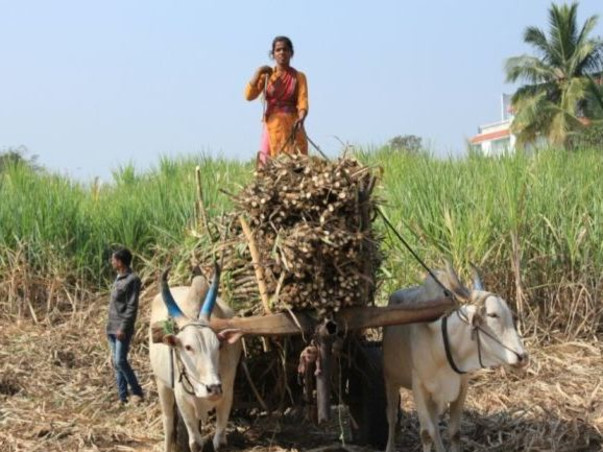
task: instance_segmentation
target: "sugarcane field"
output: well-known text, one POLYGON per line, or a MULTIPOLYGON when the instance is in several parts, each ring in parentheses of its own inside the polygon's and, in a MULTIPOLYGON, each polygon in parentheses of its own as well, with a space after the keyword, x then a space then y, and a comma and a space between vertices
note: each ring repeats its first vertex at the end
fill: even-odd
POLYGON ((0 452, 603 452, 603 26, 600 0, 496 2, 236 2, 45 2, 6 2, 0 13, 2 84, 0 91, 0 452))
MULTIPOLYGON (((241 356, 234 364, 233 401, 222 450, 263 451, 385 450, 388 438, 384 359, 396 360, 401 344, 388 351, 386 329, 449 316, 450 341, 455 341, 455 312, 473 302, 471 284, 493 288, 486 294, 503 293, 518 322, 510 327, 521 332, 521 342, 510 343, 512 365, 488 364, 491 337, 467 332, 469 348, 481 347, 480 365, 472 367, 459 435, 463 451, 600 450, 603 407, 601 400, 601 323, 600 274, 567 275, 547 284, 531 278, 526 267, 517 268, 525 277, 516 282, 512 263, 491 267, 489 261, 514 259, 499 248, 486 259, 458 271, 422 236, 409 237, 414 254, 421 254, 443 288, 435 285, 435 295, 416 296, 426 273, 387 225, 404 225, 392 212, 396 207, 386 188, 400 180, 375 162, 345 154, 334 160, 293 155, 272 160, 259 170, 247 169, 249 183, 236 187, 242 176, 225 167, 223 174, 233 173, 233 180, 211 185, 207 178, 223 176, 183 162, 183 189, 191 192, 188 208, 191 212, 185 245, 158 253, 148 261, 137 263, 143 284, 131 353, 132 366, 138 373, 145 397, 141 404, 118 405, 113 390, 113 370, 104 337, 108 293, 90 293, 73 275, 44 277, 28 255, 34 251, 23 242, 4 264, 2 287, 0 451, 163 451, 164 430, 155 377, 148 358, 154 342, 164 340, 166 330, 186 332, 182 323, 151 322, 151 307, 157 294, 181 284, 202 298, 214 284, 219 267, 219 295, 234 309, 234 318, 211 317, 207 323, 216 331, 240 331, 241 356), (400 310, 390 304, 408 291, 395 266, 414 269, 415 290, 400 310), (228 199, 228 209, 209 205, 204 199, 228 199), (481 280, 470 282, 479 266, 481 280)), ((393 450, 421 450, 420 424, 412 392, 402 389, 393 450)), ((211 450, 217 415, 214 410, 198 425, 207 450, 211 450)), ((172 382, 195 394, 193 376, 182 378, 184 367, 172 361, 172 382)), ((434 188, 447 182, 427 182, 434 171, 425 171, 433 163, 405 160, 415 174, 423 166, 422 182, 434 188)), ((177 450, 189 450, 182 421, 175 429, 177 450)), ((441 187, 441 196, 455 197, 460 204, 469 200, 473 193, 449 192, 449 187, 441 187)), ((512 160, 487 163, 495 173, 520 163, 512 160)), ((446 442, 447 414, 438 425, 446 442)), ((486 335, 498 334, 496 327, 483 327, 486 335)), ((16 182, 15 173, 9 173, 6 186, 16 182)), ((536 199, 540 188, 527 185, 536 199)), ((174 291, 185 317, 190 315, 174 291)), ((443 343, 432 344, 444 355, 443 343)), ((456 364, 443 361, 447 372, 456 364)), ((458 255, 455 268, 464 260, 458 255)), ((427 231, 415 225, 413 231, 427 231)))

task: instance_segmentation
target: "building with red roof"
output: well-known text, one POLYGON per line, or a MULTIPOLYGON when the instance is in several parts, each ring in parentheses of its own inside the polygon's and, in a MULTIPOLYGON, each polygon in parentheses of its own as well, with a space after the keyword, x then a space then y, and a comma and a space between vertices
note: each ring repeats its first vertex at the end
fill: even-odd
POLYGON ((472 149, 478 151, 484 155, 498 155, 515 150, 516 137, 511 132, 510 128, 513 118, 513 112, 511 106, 511 95, 506 94, 502 94, 501 99, 501 120, 497 122, 486 124, 478 127, 478 134, 470 138, 469 142, 472 149))

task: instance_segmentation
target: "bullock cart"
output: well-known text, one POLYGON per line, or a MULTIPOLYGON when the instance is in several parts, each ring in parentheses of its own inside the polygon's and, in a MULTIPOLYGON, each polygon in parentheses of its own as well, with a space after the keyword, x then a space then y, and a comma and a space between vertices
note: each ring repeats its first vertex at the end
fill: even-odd
MULTIPOLYGON (((383 449, 387 439, 386 401, 383 383, 381 342, 364 338, 363 331, 386 326, 436 320, 455 305, 449 297, 443 296, 432 300, 385 307, 371 306, 345 307, 326 318, 311 310, 227 318, 212 317, 208 324, 215 332, 234 331, 242 333, 245 339, 260 338, 263 350, 249 353, 239 367, 234 404, 235 409, 283 410, 287 405, 304 404, 307 408, 306 417, 321 425, 330 420, 333 404, 346 404, 349 411, 351 440, 358 444, 368 444, 383 449), (266 370, 283 358, 286 362, 281 366, 275 366, 277 375, 268 375, 266 370), (261 388, 262 384, 272 388, 267 395, 261 388), (290 398, 285 399, 285 389, 290 398), (254 398, 248 398, 253 392, 254 398)), ((206 284, 199 293, 199 298, 205 297, 206 284)), ((186 444, 186 435, 179 438, 181 444, 186 444)), ((157 324, 155 328, 162 329, 165 325, 157 324)))
POLYGON ((318 317, 315 312, 282 313, 248 317, 236 317, 229 319, 213 319, 210 324, 217 330, 234 329, 242 331, 246 336, 259 336, 277 341, 281 338, 289 336, 293 339, 293 344, 313 344, 303 348, 298 356, 294 345, 291 355, 296 379, 304 386, 305 398, 304 402, 308 407, 308 416, 319 424, 330 420, 332 403, 347 402, 352 419, 351 430, 354 441, 360 444, 369 443, 375 446, 385 447, 387 424, 385 416, 385 394, 383 389, 380 341, 364 338, 363 331, 384 326, 433 321, 455 306, 450 298, 444 296, 422 303, 383 307, 371 306, 342 308, 329 319, 318 317), (344 364, 340 361, 341 355, 345 355, 344 364), (344 388, 344 396, 338 393, 344 388))
POLYGON ((217 257, 222 269, 221 296, 239 314, 230 318, 211 317, 210 327, 215 331, 237 331, 242 332, 246 357, 240 367, 235 386, 235 408, 253 406, 269 411, 305 403, 308 416, 320 425, 330 419, 332 402, 349 406, 351 434, 355 442, 384 447, 387 434, 380 343, 366 339, 365 331, 385 326, 434 320, 453 307, 453 301, 445 296, 417 304, 381 307, 374 304, 382 258, 380 233, 371 225, 380 211, 372 194, 378 180, 378 169, 364 167, 353 159, 341 158, 333 163, 313 157, 291 156, 271 161, 259 171, 254 182, 232 197, 235 205, 234 211, 211 225, 203 211, 201 189, 198 180, 200 233, 198 246, 193 254, 193 264, 209 269, 217 257))

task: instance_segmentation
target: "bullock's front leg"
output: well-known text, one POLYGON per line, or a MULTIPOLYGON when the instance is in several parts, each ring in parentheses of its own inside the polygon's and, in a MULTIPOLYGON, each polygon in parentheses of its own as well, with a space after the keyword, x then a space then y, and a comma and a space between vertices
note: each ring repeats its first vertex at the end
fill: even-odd
POLYGON ((176 397, 179 408, 188 433, 189 441, 189 445, 191 452, 199 452, 203 449, 204 441, 200 431, 200 420, 197 415, 197 410, 195 407, 195 397, 183 394, 182 390, 177 388, 176 397))
POLYGON ((448 431, 451 444, 451 452, 461 452, 460 431, 461 420, 463 408, 467 393, 468 383, 467 379, 463 378, 458 398, 450 404, 450 417, 448 431))
POLYGON ((156 381, 158 392, 162 413, 162 417, 164 432, 164 452, 175 452, 175 447, 174 426, 175 412, 176 408, 174 394, 172 389, 164 384, 158 379, 156 381))
POLYGON ((241 342, 234 343, 223 347, 220 353, 220 372, 222 379, 222 397, 216 406, 216 424, 215 433, 213 439, 213 446, 216 451, 227 444, 226 430, 232 407, 234 394, 234 383, 236 376, 237 367, 242 349, 241 342))
POLYGON ((439 432, 437 408, 431 399, 431 395, 418 380, 416 374, 413 378, 413 393, 420 423, 420 436, 423 447, 423 452, 430 452, 434 444, 437 452, 446 452, 439 432))
POLYGON ((226 430, 228 422, 233 401, 233 395, 232 390, 224 393, 221 401, 216 407, 216 424, 215 433, 213 439, 213 445, 215 450, 218 451, 222 446, 226 446, 227 442, 226 434, 226 430))
POLYGON ((386 412, 388 424, 388 440, 385 452, 395 452, 395 444, 400 397, 400 392, 399 387, 396 383, 387 382, 386 387, 387 407, 386 412))

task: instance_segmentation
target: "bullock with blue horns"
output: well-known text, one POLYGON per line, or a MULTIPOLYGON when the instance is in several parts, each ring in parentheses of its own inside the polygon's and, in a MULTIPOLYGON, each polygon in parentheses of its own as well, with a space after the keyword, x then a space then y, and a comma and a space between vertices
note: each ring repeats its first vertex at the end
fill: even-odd
POLYGON ((220 274, 220 267, 216 264, 212 283, 209 287, 204 277, 196 276, 190 286, 181 286, 170 289, 167 280, 168 270, 164 271, 161 280, 161 293, 154 298, 151 311, 150 356, 152 370, 155 375, 162 412, 165 437, 164 452, 175 452, 175 413, 176 406, 186 426, 191 452, 201 451, 204 441, 199 430, 200 421, 205 422, 211 409, 216 408, 216 427, 212 442, 215 450, 226 444, 225 431, 233 402, 233 387, 238 363, 241 353, 240 331, 234 330, 214 331, 210 326, 210 317, 229 318, 233 316, 232 310, 217 298, 220 274), (158 324, 166 327, 159 329, 152 327, 158 324))

